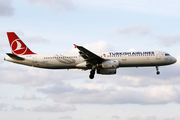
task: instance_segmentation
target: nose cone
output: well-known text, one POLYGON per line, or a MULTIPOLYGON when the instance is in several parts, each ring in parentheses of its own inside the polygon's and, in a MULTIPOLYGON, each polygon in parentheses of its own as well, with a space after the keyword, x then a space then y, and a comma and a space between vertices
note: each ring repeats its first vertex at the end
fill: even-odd
POLYGON ((178 60, 174 57, 172 57, 171 61, 173 62, 171 63, 176 63, 177 61, 178 60))
POLYGON ((176 57, 175 59, 174 57, 174 63, 178 62, 177 61, 176 57))

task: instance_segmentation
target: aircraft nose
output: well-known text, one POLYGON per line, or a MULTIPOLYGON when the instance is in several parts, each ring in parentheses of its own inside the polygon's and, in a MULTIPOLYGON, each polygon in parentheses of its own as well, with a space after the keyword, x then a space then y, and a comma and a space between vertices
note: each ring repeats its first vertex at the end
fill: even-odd
POLYGON ((174 57, 174 63, 178 62, 177 61, 176 57, 175 59, 174 57))
POLYGON ((172 58, 172 62, 175 63, 177 62, 177 59, 173 57, 172 58))

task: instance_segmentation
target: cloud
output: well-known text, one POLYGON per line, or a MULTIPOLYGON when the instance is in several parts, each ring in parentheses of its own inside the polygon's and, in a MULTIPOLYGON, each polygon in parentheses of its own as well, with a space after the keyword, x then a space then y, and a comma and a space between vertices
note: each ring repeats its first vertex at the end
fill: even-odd
POLYGON ((125 28, 113 28, 106 31, 109 33, 114 33, 122 35, 129 35, 127 36, 132 35, 130 36, 136 35, 147 36, 152 39, 160 41, 161 45, 167 46, 168 47, 173 45, 176 44, 180 43, 180 35, 173 35, 175 36, 171 35, 159 34, 154 34, 152 29, 149 27, 145 25, 135 25, 137 26, 133 26, 125 28))
POLYGON ((165 120, 180 120, 180 116, 176 116, 178 117, 164 119, 165 120))
POLYGON ((113 119, 120 120, 120 117, 116 115, 115 115, 111 117, 113 119))
MULTIPOLYGON (((178 61, 175 65, 168 66, 164 67, 159 67, 159 69, 161 73, 158 77, 158 75, 156 75, 156 72, 155 67, 136 68, 119 68, 116 75, 112 77, 114 78, 112 79, 111 80, 112 76, 108 76, 104 79, 103 80, 99 79, 96 81, 99 83, 110 82, 120 86, 140 87, 146 87, 152 85, 163 85, 161 84, 168 85, 176 85, 180 84, 179 78, 180 79, 179 75, 180 67, 179 63, 178 61)), ((176 57, 178 60, 179 61, 179 57, 176 57)))
POLYGON ((0 31, 0 53, 4 53, 3 54, 8 51, 5 51, 5 49, 9 47, 10 48, 9 42, 8 42, 7 38, 6 31, 0 31))
POLYGON ((112 51, 113 49, 111 45, 110 45, 105 41, 100 41, 98 42, 89 44, 85 44, 84 47, 91 50, 93 52, 101 52, 112 51), (98 47, 95 47, 96 46, 98 47))
POLYGON ((135 25, 137 26, 132 26, 128 28, 117 28, 109 29, 108 32, 112 33, 116 33, 124 35, 135 35, 133 34, 138 35, 147 35, 151 34, 151 29, 148 27, 144 25, 135 25))
POLYGON ((145 13, 158 14, 172 16, 172 15, 177 16, 179 16, 180 14, 178 11, 180 10, 179 5, 180 5, 180 1, 178 0, 168 0, 165 2, 162 0, 145 0, 147 1, 141 0, 125 0, 127 1, 121 0, 113 0, 109 1, 99 0, 98 1, 94 0, 85 0, 87 1, 81 0, 76 0, 78 3, 84 6, 92 8, 96 7, 100 8, 109 9, 123 10, 128 11, 138 12, 145 13))
POLYGON ((14 14, 14 10, 16 10, 12 7, 11 3, 12 5, 12 0, 0 0, 0 16, 3 17, 9 17, 13 15, 14 14))
POLYGON ((75 111, 76 109, 74 105, 65 105, 67 106, 63 105, 55 104, 50 105, 44 104, 39 106, 38 106, 33 109, 33 111, 40 112, 62 112, 71 111, 75 111))
POLYGON ((5 49, 6 48, 9 46, 10 47, 8 44, 9 43, 5 41, 1 41, 0 44, 0 53, 4 53, 3 54, 6 52, 5 49))
POLYGON ((48 43, 49 41, 48 40, 43 38, 39 36, 35 36, 33 37, 27 38, 27 42, 34 43, 48 43))
MULTIPOLYGON (((111 45, 110 45, 105 41, 99 41, 94 43, 88 44, 83 45, 83 47, 84 47, 92 52, 102 52, 103 51, 104 52, 109 51, 113 51, 113 49, 111 45), (95 47, 96 46, 98 47, 95 47)), ((73 46, 73 48, 65 52, 68 53, 78 53, 79 50, 74 48, 73 46)))
POLYGON ((24 100, 41 100, 41 98, 37 97, 33 94, 29 93, 25 94, 24 94, 21 99, 24 100))
POLYGON ((105 87, 101 84, 95 83, 87 83, 89 84, 84 84, 80 85, 77 87, 75 88, 81 88, 79 89, 83 88, 86 88, 90 90, 103 90, 104 88, 105 87))
MULTIPOLYGON (((65 78, 62 78, 67 76, 63 76, 63 72, 65 71, 60 71, 50 70, 35 68, 23 66, 16 65, 12 66, 14 65, 10 66, 5 66, 7 67, 1 66, 0 71, 0 75, 1 77, 0 82, 14 84, 22 85, 27 87, 28 86, 39 86, 44 85, 48 83, 61 83, 61 81, 65 78), (61 72, 61 74, 58 73, 61 72), (57 79, 58 77, 58 81, 57 79)), ((6 62, 5 60, 4 62, 6 62)))
POLYGON ((67 92, 71 92, 75 90, 74 86, 73 88, 69 83, 61 83, 63 84, 56 85, 49 87, 47 88, 49 89, 45 89, 41 88, 43 89, 39 89, 37 90, 44 93, 48 93, 59 94, 67 92))
POLYGON ((65 10, 69 10, 67 11, 71 10, 74 10, 76 8, 74 4, 73 5, 73 0, 50 0, 52 1, 46 0, 26 0, 31 4, 36 4, 37 3, 42 4, 51 8, 52 9, 59 10, 57 11, 65 10))
POLYGON ((141 114, 139 115, 134 117, 130 117, 119 119, 122 120, 156 120, 156 117, 152 116, 149 116, 145 114, 141 114))
POLYGON ((8 105, 4 103, 0 103, 0 111, 1 111, 7 108, 8 105))
MULTIPOLYGON (((38 79, 38 76, 36 76, 37 74, 36 75, 35 71, 38 72, 35 70, 30 69, 32 68, 26 68, 15 66, 11 66, 9 67, 2 67, 0 70, 1 71, 0 74, 2 77, 2 79, 0 81, 3 82, 14 84, 17 84, 27 86, 34 86, 39 85, 45 83, 47 79, 43 79, 45 77, 40 76, 43 78, 41 79, 40 77, 38 81, 35 79, 38 79)), ((39 71, 39 75, 41 74, 45 74, 43 73, 45 72, 41 73, 43 71, 39 71)))
POLYGON ((161 41, 161 44, 168 47, 173 45, 176 44, 180 43, 180 35, 173 36, 171 35, 166 35, 160 34, 162 35, 156 35, 152 36, 152 37, 161 41))
POLYGON ((62 120, 67 119, 72 119, 72 117, 67 115, 66 116, 60 117, 58 118, 60 119, 64 119, 62 120))
POLYGON ((17 107, 14 105, 12 105, 12 111, 23 111, 25 109, 21 107, 17 107))
MULTIPOLYGON (((155 86, 147 88, 143 88, 134 90, 127 89, 123 87, 115 87, 113 86, 105 88, 102 90, 83 88, 77 88, 76 86, 75 90, 69 91, 63 92, 65 93, 59 92, 53 92, 57 90, 55 85, 54 89, 55 88, 56 89, 52 90, 54 88, 50 87, 44 88, 37 90, 43 92, 45 95, 46 93, 48 97, 52 99, 56 102, 68 103, 73 104, 82 104, 80 103, 89 104, 125 104, 129 103, 136 104, 164 104, 172 102, 174 102, 178 99, 179 95, 178 90, 176 90, 173 86, 164 85, 160 86, 155 86), (50 92, 51 90, 51 94, 50 92)), ((70 88, 72 87, 71 85, 70 88)))

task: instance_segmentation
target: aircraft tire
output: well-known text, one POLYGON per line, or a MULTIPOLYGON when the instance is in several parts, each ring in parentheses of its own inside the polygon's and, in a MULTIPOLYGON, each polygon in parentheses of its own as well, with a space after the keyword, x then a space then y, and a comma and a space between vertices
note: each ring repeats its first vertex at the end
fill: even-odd
POLYGON ((159 75, 160 73, 158 70, 156 74, 159 75))
POLYGON ((89 76, 90 79, 93 79, 94 77, 93 73, 92 75, 91 73, 89 76))
POLYGON ((91 70, 90 73, 89 78, 92 79, 94 78, 95 73, 95 69, 91 70))

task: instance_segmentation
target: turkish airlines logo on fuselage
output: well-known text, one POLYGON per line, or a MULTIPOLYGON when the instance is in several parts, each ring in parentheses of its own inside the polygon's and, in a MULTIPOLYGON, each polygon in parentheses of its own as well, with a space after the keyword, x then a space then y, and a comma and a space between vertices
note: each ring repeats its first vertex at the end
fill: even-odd
POLYGON ((26 46, 20 39, 18 39, 14 40, 11 44, 11 46, 12 52, 16 55, 22 55, 27 51, 27 47, 26 46))

